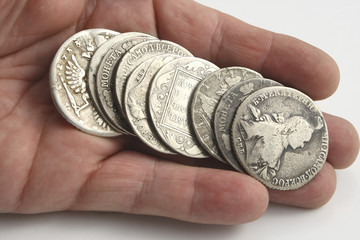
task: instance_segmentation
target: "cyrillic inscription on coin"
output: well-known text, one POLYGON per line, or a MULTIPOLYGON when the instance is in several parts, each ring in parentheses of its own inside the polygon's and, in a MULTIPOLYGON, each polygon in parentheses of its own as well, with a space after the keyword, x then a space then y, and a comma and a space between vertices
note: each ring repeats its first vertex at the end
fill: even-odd
POLYGON ((156 129, 159 135, 168 146, 175 151, 187 156, 198 158, 203 158, 209 155, 199 146, 190 126, 191 117, 190 116, 191 97, 194 90, 199 83, 213 72, 219 69, 217 66, 205 60, 197 58, 189 58, 187 57, 174 60, 163 66, 155 76, 150 87, 149 102, 149 110, 156 129))
POLYGON ((121 134, 110 127, 103 119, 96 110, 90 97, 87 85, 87 74, 89 63, 94 53, 99 46, 119 33, 114 31, 103 29, 89 29, 77 33, 64 42, 56 54, 51 66, 50 75, 50 86, 53 99, 59 111, 68 121, 81 130, 87 133, 99 136, 117 136, 121 134))
POLYGON ((239 83, 230 88, 222 97, 216 109, 214 116, 214 130, 217 143, 220 151, 227 162, 237 170, 243 172, 243 170, 234 153, 231 144, 231 137, 230 139, 232 123, 236 113, 236 111, 240 105, 245 99, 249 95, 258 90, 267 87, 276 86, 280 86, 282 85, 274 81, 262 78, 258 78, 256 79, 252 79, 245 81, 239 83))
MULTIPOLYGON (((115 78, 116 68, 119 62, 126 52, 135 45, 148 40, 153 40, 157 38, 146 34, 133 32, 128 32, 115 37, 99 48, 94 56, 95 58, 98 54, 98 66, 95 72, 94 68, 93 75, 89 72, 89 81, 91 76, 94 80, 93 84, 94 92, 93 98, 96 99, 97 105, 103 114, 105 119, 115 128, 126 133, 131 133, 132 131, 128 123, 127 119, 120 114, 114 103, 114 93, 111 79, 115 78)), ((91 62, 95 61, 95 59, 91 62)))
POLYGON ((325 163, 328 151, 328 133, 325 120, 320 110, 309 97, 297 90, 285 87, 273 87, 262 89, 254 93, 244 100, 237 111, 232 128, 232 138, 235 152, 245 171, 268 187, 280 190, 289 190, 296 189, 304 185, 314 178, 321 169, 325 163))
POLYGON ((129 123, 136 135, 145 143, 156 150, 164 153, 171 154, 173 153, 156 133, 147 110, 147 97, 149 93, 149 86, 152 79, 159 69, 167 63, 180 57, 178 55, 168 54, 164 54, 149 59, 145 61, 136 68, 129 77, 125 87, 125 110, 128 117, 129 123))
POLYGON ((201 81, 194 92, 191 109, 191 114, 194 131, 202 147, 208 151, 212 156, 223 162, 227 162, 222 155, 218 148, 215 137, 214 128, 214 116, 215 110, 220 100, 220 99, 227 90, 236 84, 243 81, 254 78, 262 78, 261 74, 249 69, 241 67, 230 67, 224 68, 218 70, 202 81, 201 81))
POLYGON ((148 59, 152 57, 164 54, 174 54, 180 56, 193 56, 188 50, 181 46, 175 43, 169 41, 159 40, 151 40, 139 44, 130 49, 123 57, 120 62, 117 69, 116 76, 114 80, 115 93, 116 97, 115 101, 124 117, 126 117, 124 102, 124 92, 126 83, 129 76, 136 67, 143 62, 148 59))

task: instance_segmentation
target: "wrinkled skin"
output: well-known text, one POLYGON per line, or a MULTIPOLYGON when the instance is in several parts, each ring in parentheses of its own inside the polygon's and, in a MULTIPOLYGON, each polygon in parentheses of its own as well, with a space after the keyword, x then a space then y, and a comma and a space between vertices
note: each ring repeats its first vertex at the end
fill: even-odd
POLYGON ((57 49, 71 35, 83 29, 100 27, 122 32, 136 31, 150 34, 179 43, 196 56, 210 60, 220 67, 238 65, 253 69, 268 77, 304 92, 314 99, 322 99, 329 96, 336 90, 339 80, 339 71, 335 62, 324 52, 294 38, 259 29, 231 17, 188 0, 175 1, 169 0, 118 0, 87 1, 21 0, 17 1, 3 0, 0 4, 0 205, 0 212, 35 213, 68 210, 114 211, 165 216, 192 222, 224 224, 244 223, 255 220, 263 214, 269 201, 308 208, 318 207, 326 203, 334 193, 336 183, 335 168, 347 168, 356 158, 359 146, 359 138, 353 126, 345 120, 331 115, 325 115, 329 130, 330 146, 327 162, 316 178, 306 186, 294 191, 283 192, 269 190, 249 176, 228 170, 214 159, 196 160, 173 156, 169 157, 154 153, 132 136, 124 136, 108 139, 92 136, 79 131, 64 120, 56 110, 51 100, 48 81, 49 66, 57 49))

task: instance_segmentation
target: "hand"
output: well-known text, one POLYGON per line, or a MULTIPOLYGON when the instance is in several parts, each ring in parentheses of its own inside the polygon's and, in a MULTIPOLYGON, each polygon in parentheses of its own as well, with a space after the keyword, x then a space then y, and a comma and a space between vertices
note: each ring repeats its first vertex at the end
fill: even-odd
POLYGON ((0 212, 33 213, 68 210, 113 211, 166 216, 192 222, 226 224, 242 223, 254 220, 262 215, 267 207, 269 199, 274 202, 309 208, 319 207, 327 202, 335 191, 336 179, 334 168, 347 168, 356 158, 359 147, 359 137, 351 124, 343 119, 326 114, 330 138, 330 147, 327 162, 316 178, 306 186, 297 190, 285 192, 269 190, 249 176, 232 171, 207 168, 205 162, 214 165, 216 160, 190 160, 179 156, 168 159, 150 150, 133 137, 123 136, 113 139, 101 138, 82 133, 60 116, 51 100, 48 79, 49 66, 57 49, 71 35, 83 29, 100 27, 122 32, 136 31, 150 34, 179 43, 195 55, 209 60, 221 67, 237 65, 254 69, 267 77, 304 92, 314 99, 322 99, 331 95, 337 87, 339 80, 339 71, 334 61, 322 51, 296 39, 256 28, 231 17, 188 0, 89 1, 43 1, 39 0, 17 1, 4 0, 0 6, 0 212))

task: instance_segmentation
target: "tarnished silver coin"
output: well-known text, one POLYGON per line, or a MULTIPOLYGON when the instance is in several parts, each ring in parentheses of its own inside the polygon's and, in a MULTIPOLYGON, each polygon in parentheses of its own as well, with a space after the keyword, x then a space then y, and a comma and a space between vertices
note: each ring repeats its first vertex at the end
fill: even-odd
POLYGON ((151 84, 149 95, 149 109, 151 118, 159 135, 168 146, 175 151, 187 156, 198 158, 208 157, 208 155, 199 145, 190 125, 191 118, 190 113, 191 100, 192 94, 198 84, 213 72, 219 69, 217 66, 203 59, 189 57, 185 57, 171 61, 162 67, 155 76, 151 84))
POLYGON ((96 110, 88 92, 87 83, 87 74, 89 63, 98 47, 119 33, 114 31, 103 29, 89 29, 77 33, 64 42, 56 54, 52 63, 50 73, 50 83, 52 98, 59 111, 68 121, 81 130, 90 134, 107 137, 112 136, 117 136, 121 134, 110 127, 102 118, 96 110))
POLYGON ((191 109, 191 114, 194 131, 202 147, 210 153, 214 157, 223 162, 228 163, 226 161, 219 151, 215 138, 214 127, 214 115, 216 107, 224 93, 230 88, 236 84, 243 81, 254 78, 262 78, 261 74, 247 68, 241 67, 230 67, 226 68, 223 68, 216 71, 198 84, 193 96, 191 109))
POLYGON ((235 169, 241 172, 245 172, 242 168, 240 163, 239 163, 231 145, 231 133, 232 123, 235 116, 237 110, 240 105, 246 98, 248 96, 258 90, 267 87, 277 86, 281 86, 281 84, 271 80, 262 78, 257 78, 241 82, 237 84, 232 87, 223 95, 218 104, 214 114, 214 131, 217 143, 220 151, 222 155, 229 164, 235 169))
POLYGON ((148 114, 147 107, 147 97, 149 93, 149 86, 151 81, 159 69, 167 63, 179 57, 178 55, 168 54, 164 54, 149 59, 140 64, 132 73, 129 77, 126 83, 124 97, 125 109, 130 125, 137 136, 145 143, 156 150, 164 153, 171 154, 173 153, 159 137, 156 132, 148 114))
POLYGON ((152 57, 157 56, 163 54, 172 54, 180 56, 193 56, 188 50, 177 44, 169 41, 159 40, 151 40, 139 44, 130 49, 123 57, 120 62, 117 69, 116 76, 114 84, 114 88, 116 97, 115 101, 124 118, 126 117, 124 102, 124 91, 127 79, 134 69, 140 64, 144 61, 152 57))
POLYGON ((271 87, 259 90, 246 98, 237 111, 232 128, 232 136, 235 152, 246 172, 270 188, 281 190, 292 190, 303 186, 314 178, 324 165, 327 156, 329 139, 325 120, 321 112, 312 100, 304 94, 294 89, 283 87, 271 87))
POLYGON ((116 72, 116 66, 118 65, 119 61, 126 52, 128 50, 137 44, 149 40, 153 40, 158 38, 142 33, 131 32, 125 33, 116 36, 98 48, 93 57, 89 69, 89 88, 96 107, 102 114, 104 118, 113 128, 126 133, 130 133, 131 129, 128 125, 127 119, 123 119, 123 115, 119 114, 114 104, 114 100, 111 83, 112 84, 111 78, 112 79, 116 72))

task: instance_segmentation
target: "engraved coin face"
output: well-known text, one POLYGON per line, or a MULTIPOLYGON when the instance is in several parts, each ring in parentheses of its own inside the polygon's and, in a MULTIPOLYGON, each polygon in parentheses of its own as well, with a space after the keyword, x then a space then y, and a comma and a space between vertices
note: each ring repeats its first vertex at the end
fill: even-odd
POLYGON ((165 143, 173 150, 187 156, 198 158, 203 158, 209 156, 198 144, 190 125, 191 118, 189 112, 191 104, 191 99, 193 91, 199 83, 213 72, 219 69, 217 66, 203 59, 189 57, 185 57, 171 61, 165 65, 158 71, 153 80, 150 87, 149 98, 149 111, 156 130, 165 143))
POLYGON ((128 79, 125 88, 125 109, 130 125, 137 136, 145 143, 156 150, 164 153, 171 154, 173 153, 159 137, 156 132, 148 114, 146 101, 149 93, 149 86, 152 79, 159 69, 167 63, 180 57, 178 55, 168 54, 164 54, 149 59, 140 64, 132 73, 128 79))
POLYGON ((226 162, 219 151, 215 138, 214 127, 214 112, 223 94, 231 87, 242 81, 254 78, 262 78, 261 74, 249 69, 241 67, 230 67, 226 68, 223 68, 216 71, 208 77, 201 81, 194 92, 191 109, 191 114, 194 131, 202 147, 208 151, 213 156, 222 162, 226 162))
POLYGON ((112 136, 117 136, 121 134, 110 127, 103 119, 96 110, 90 97, 87 82, 87 73, 90 61, 98 47, 119 33, 114 31, 103 29, 91 29, 79 32, 71 37, 61 46, 56 54, 51 66, 50 75, 50 84, 53 100, 59 111, 68 121, 81 130, 90 134, 107 137, 112 136))
POLYGON ((321 112, 311 99, 304 94, 294 89, 283 87, 272 87, 262 89, 254 93, 245 99, 238 109, 232 127, 232 138, 235 152, 242 165, 246 172, 270 188, 281 190, 289 190, 296 189, 304 185, 313 179, 321 169, 325 163, 328 151, 328 133, 326 123, 321 112))
POLYGON ((127 119, 123 119, 123 115, 119 114, 114 104, 114 100, 111 83, 112 84, 111 78, 113 78, 119 61, 126 52, 128 50, 135 45, 148 40, 153 40, 157 38, 146 34, 133 32, 119 34, 99 47, 95 53, 90 63, 89 72, 89 89, 95 105, 99 111, 111 126, 119 131, 127 133, 131 133, 131 129, 128 125, 127 119))
POLYGON ((115 93, 116 97, 115 102, 120 110, 124 117, 126 117, 124 102, 124 93, 126 82, 129 76, 136 67, 144 61, 152 57, 157 56, 163 54, 172 54, 180 56, 193 56, 190 52, 181 46, 172 42, 168 41, 160 40, 151 40, 139 44, 130 49, 123 57, 119 63, 114 81, 114 85, 115 93))
POLYGON ((231 145, 231 137, 230 139, 232 123, 236 113, 236 111, 240 105, 249 95, 258 90, 266 87, 277 86, 282 85, 274 81, 262 78, 257 78, 241 82, 231 87, 222 97, 217 106, 216 110, 214 114, 214 131, 217 143, 220 151, 222 155, 225 159, 232 167, 241 172, 245 172, 244 171, 237 159, 235 154, 231 145))

